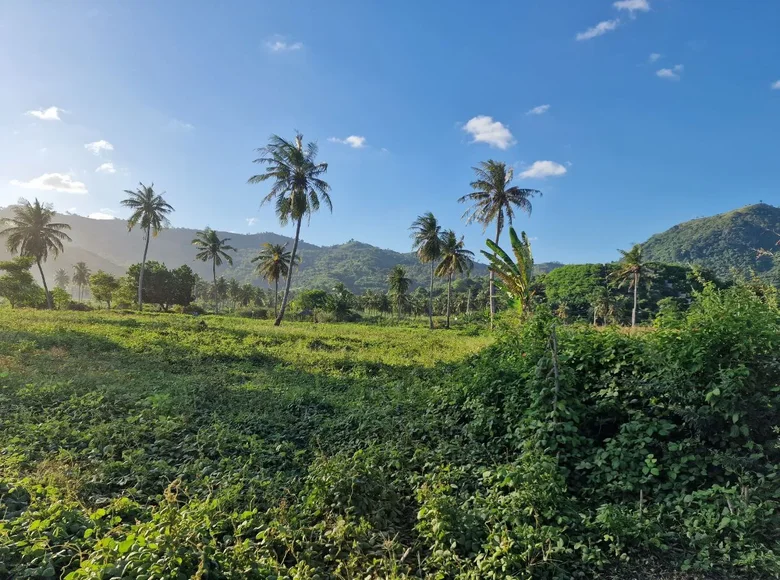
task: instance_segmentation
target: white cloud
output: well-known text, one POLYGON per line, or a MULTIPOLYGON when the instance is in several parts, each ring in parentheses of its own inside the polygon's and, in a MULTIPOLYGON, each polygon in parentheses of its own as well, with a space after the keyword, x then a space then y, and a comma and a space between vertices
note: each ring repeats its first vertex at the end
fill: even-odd
POLYGON ((26 114, 37 118, 41 120, 54 121, 61 121, 59 113, 65 111, 55 106, 53 106, 46 109, 40 110, 29 110, 26 114))
POLYGON ((473 118, 468 121, 462 129, 474 137, 472 142, 485 143, 500 149, 506 149, 515 143, 515 141, 509 129, 499 121, 495 121, 489 116, 481 115, 473 118))
POLYGON ((26 182, 16 180, 12 180, 10 184, 16 186, 29 189, 35 189, 49 191, 58 191, 67 193, 82 194, 89 193, 83 182, 74 181, 70 175, 58 173, 47 173, 26 182))
POLYGON ((282 36, 277 35, 266 41, 265 46, 270 52, 277 53, 301 50, 304 45, 300 42, 289 42, 282 36))
POLYGON ((188 132, 193 130, 196 128, 191 123, 185 122, 174 118, 168 123, 168 128, 175 131, 181 131, 188 132))
POLYGON ((662 78, 672 80, 679 80, 684 69, 684 67, 682 64, 678 64, 671 68, 664 68, 657 71, 656 74, 659 78, 662 78))
POLYGON ((613 3, 614 7, 619 10, 626 10, 633 16, 635 12, 646 12, 650 10, 650 6, 648 0, 618 0, 613 3))
POLYGON ((780 90, 780 80, 777 80, 771 85, 771 89, 776 90, 780 90))
POLYGON ((247 225, 249 226, 253 226, 258 222, 258 218, 254 217, 249 217, 251 218, 246 218, 247 225))
POLYGON ((332 137, 328 138, 328 141, 335 143, 338 143, 348 145, 353 148, 362 148, 365 146, 366 138, 362 136, 351 135, 343 139, 332 137))
POLYGON ((556 162, 547 160, 540 161, 536 161, 527 169, 520 174, 520 178, 534 178, 541 179, 552 176, 559 176, 564 175, 567 171, 566 167, 556 162))
POLYGON ((619 18, 600 22, 596 25, 583 32, 578 33, 576 36, 576 40, 580 41, 587 40, 600 36, 616 29, 620 22, 619 18))
POLYGON ((116 212, 108 208, 101 208, 100 211, 91 213, 86 216, 91 219, 102 220, 109 220, 116 219, 116 212))
POLYGON ((97 173, 101 173, 112 174, 116 173, 116 170, 112 162, 107 162, 102 164, 95 170, 97 173))
POLYGON ((653 63, 659 60, 662 56, 660 53, 651 53, 648 58, 649 63, 653 63))
POLYGON ((527 115, 541 115, 547 112, 550 108, 550 104, 544 104, 535 107, 526 112, 527 115))
POLYGON ((84 145, 85 149, 86 149, 94 155, 98 156, 104 151, 113 151, 114 147, 111 143, 105 140, 101 140, 89 143, 84 145))

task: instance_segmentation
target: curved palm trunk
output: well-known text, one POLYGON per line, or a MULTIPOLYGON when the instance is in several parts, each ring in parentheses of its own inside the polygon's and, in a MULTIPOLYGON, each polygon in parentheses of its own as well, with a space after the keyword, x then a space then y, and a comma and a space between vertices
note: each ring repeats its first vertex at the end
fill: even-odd
POLYGON ((638 296, 638 292, 639 274, 637 271, 634 275, 634 289, 633 298, 632 321, 632 327, 635 327, 636 323, 637 312, 638 296))
POLYGON ((451 292, 452 274, 450 273, 448 277, 448 286, 447 301, 446 324, 446 328, 449 329, 450 327, 450 318, 451 292))
POLYGON ((428 310, 430 329, 433 329, 434 327, 432 315, 433 311, 433 302, 432 295, 434 279, 434 263, 435 262, 431 261, 431 268, 429 290, 428 310))
POLYGON ((274 317, 278 316, 278 275, 275 279, 275 284, 274 288, 275 292, 274 297, 274 317))
POLYGON ((48 310, 52 310, 53 308, 52 297, 48 290, 40 259, 36 257, 36 262, 40 273, 42 282, 46 296, 48 310))
POLYGON ((143 311, 143 298, 142 294, 144 273, 145 269, 145 264, 147 257, 149 243, 150 233, 150 228, 147 228, 145 235, 145 247, 139 276, 138 295, 138 299, 139 311, 143 311))
POLYGON ((213 278, 214 298, 214 302, 215 314, 219 313, 218 312, 218 293, 216 277, 216 258, 213 258, 212 268, 213 272, 213 278))
POLYGON ((299 236, 302 222, 302 215, 297 221, 293 248, 292 248, 290 265, 285 286, 281 307, 273 326, 279 326, 283 318, 287 306, 292 277, 299 240, 299 236))

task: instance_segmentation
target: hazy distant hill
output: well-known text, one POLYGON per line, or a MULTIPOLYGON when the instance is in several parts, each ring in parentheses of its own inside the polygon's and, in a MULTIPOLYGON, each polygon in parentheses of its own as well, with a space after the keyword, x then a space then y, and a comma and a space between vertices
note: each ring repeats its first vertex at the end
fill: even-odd
POLYGON ((765 204, 755 204, 713 216, 689 221, 675 226, 665 232, 652 236, 643 246, 647 258, 651 260, 672 263, 695 264, 705 266, 724 278, 729 277, 733 268, 743 273, 752 269, 765 275, 774 274, 779 270, 770 257, 757 258, 757 249, 774 249, 780 237, 780 208, 765 204))
MULTIPOLYGON (((299 274, 293 278, 294 287, 331 289, 336 282, 342 282, 355 291, 385 288, 388 271, 397 264, 403 265, 415 284, 425 284, 429 274, 429 267, 421 265, 413 253, 400 253, 351 240, 347 243, 333 246, 318 246, 302 242, 298 245, 302 260, 299 274)), ((85 261, 93 272, 99 269, 122 276, 129 265, 139 262, 143 251, 143 241, 140 231, 128 232, 125 220, 95 220, 75 215, 57 214, 57 220, 71 225, 70 235, 73 242, 66 245, 66 251, 60 257, 45 264, 44 272, 51 276, 58 268, 63 268, 70 273, 75 262, 85 261)), ((160 261, 172 268, 186 263, 202 276, 211 278, 211 265, 194 260, 195 251, 191 243, 196 230, 184 228, 173 228, 164 231, 151 241, 148 259, 160 261)), ((248 235, 219 232, 221 237, 230 237, 230 244, 237 248, 233 267, 220 267, 217 274, 235 278, 243 282, 263 283, 254 275, 254 265, 250 262, 264 242, 293 244, 291 238, 268 232, 248 235)), ((472 275, 478 276, 487 273, 484 265, 476 264, 472 275)), ((0 259, 4 260, 10 257, 3 244, 0 248, 0 259)), ((10 210, 6 208, 0 210, 0 217, 10 216, 10 210)))

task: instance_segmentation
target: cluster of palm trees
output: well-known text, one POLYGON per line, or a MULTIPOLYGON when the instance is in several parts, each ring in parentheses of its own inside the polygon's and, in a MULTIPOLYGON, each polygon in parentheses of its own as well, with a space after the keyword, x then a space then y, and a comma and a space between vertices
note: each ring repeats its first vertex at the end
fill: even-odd
POLYGON ((81 261, 74 264, 72 277, 62 268, 57 270, 54 277, 55 286, 66 291, 71 284, 76 287, 78 294, 78 301, 82 300, 84 289, 89 286, 91 271, 85 262, 81 261))
MULTIPOLYGON (((257 150, 259 155, 254 162, 265 167, 264 171, 248 178, 250 184, 271 183, 271 188, 260 204, 273 203, 281 226, 294 223, 295 234, 291 252, 283 245, 265 244, 256 258, 258 273, 274 287, 275 326, 280 324, 289 302, 293 271, 300 261, 298 248, 303 217, 309 218, 324 205, 332 211, 329 184, 323 179, 329 164, 317 161, 318 147, 313 141, 305 145, 299 132, 292 141, 272 134, 267 145, 257 150), (281 305, 278 304, 278 286, 281 279, 285 280, 281 305)), ((488 160, 473 168, 475 179, 470 183, 472 192, 459 198, 458 202, 471 204, 464 214, 467 223, 481 223, 485 232, 491 224, 495 224, 495 237, 488 258, 499 255, 498 242, 506 224, 511 228, 517 210, 531 214, 531 199, 542 192, 512 185, 514 171, 503 162, 488 160)), ((54 211, 37 200, 33 203, 26 201, 14 209, 14 217, 6 220, 9 225, 0 235, 6 236, 9 250, 20 255, 33 257, 40 273, 49 308, 53 305, 41 264, 51 255, 55 257, 64 250, 64 242, 70 241, 68 224, 54 222, 54 211)), ((467 273, 473 264, 473 253, 465 249, 463 239, 450 230, 442 231, 434 215, 429 212, 418 217, 411 226, 414 249, 422 263, 431 264, 427 314, 433 329, 433 283, 435 276, 448 280, 447 304, 447 327, 449 323, 452 280, 457 275, 467 273)), ((151 185, 140 183, 138 190, 124 190, 128 197, 120 203, 131 210, 128 231, 138 227, 142 232, 145 243, 137 289, 137 302, 139 309, 143 307, 143 280, 150 240, 169 224, 168 216, 175 210, 151 185)), ((216 270, 222 263, 232 264, 230 238, 220 238, 216 231, 207 228, 197 233, 192 242, 197 248, 196 259, 212 263, 214 309, 219 307, 216 270)), ((634 293, 633 325, 636 321, 637 288, 642 270, 640 246, 623 253, 623 270, 634 293)), ((388 276, 389 292, 400 312, 411 283, 402 267, 396 266, 388 276)), ((501 263, 491 261, 489 268, 489 302, 491 327, 495 316, 495 277, 501 274, 501 263)), ((81 291, 88 282, 88 273, 77 269, 72 280, 81 291)), ((57 285, 65 285, 66 273, 62 270, 56 274, 57 285)))

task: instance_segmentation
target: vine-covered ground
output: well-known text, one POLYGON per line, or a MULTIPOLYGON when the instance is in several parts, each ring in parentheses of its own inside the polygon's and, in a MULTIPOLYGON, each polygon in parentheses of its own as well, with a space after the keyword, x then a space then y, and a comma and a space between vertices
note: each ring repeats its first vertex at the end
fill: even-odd
POLYGON ((780 394, 780 317, 774 306, 741 286, 724 291, 705 290, 684 319, 664 321, 664 328, 640 333, 561 325, 541 311, 521 327, 503 329, 495 339, 450 331, 337 324, 289 324, 278 329, 265 322, 230 318, 0 310, 0 578, 511 578, 776 577, 779 573, 778 398, 780 394))

